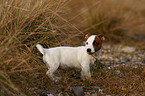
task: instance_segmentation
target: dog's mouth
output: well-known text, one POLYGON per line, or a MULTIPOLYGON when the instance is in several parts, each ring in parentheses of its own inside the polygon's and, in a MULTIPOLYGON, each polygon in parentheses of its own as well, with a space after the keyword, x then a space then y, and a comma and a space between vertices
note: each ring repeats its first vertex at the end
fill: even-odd
POLYGON ((95 52, 91 52, 91 49, 89 52, 87 49, 87 53, 90 55, 94 54, 98 51, 95 49, 95 52))
POLYGON ((95 52, 86 52, 90 55, 96 54, 95 53, 95 52))

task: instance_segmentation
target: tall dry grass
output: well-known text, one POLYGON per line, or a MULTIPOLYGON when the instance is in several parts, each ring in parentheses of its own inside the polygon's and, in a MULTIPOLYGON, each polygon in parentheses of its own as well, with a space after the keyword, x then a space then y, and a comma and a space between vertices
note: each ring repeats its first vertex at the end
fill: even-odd
POLYGON ((29 95, 34 92, 30 92, 30 88, 38 87, 46 89, 51 88, 53 84, 46 75, 45 73, 47 69, 46 68, 42 61, 42 57, 36 50, 35 45, 40 42, 44 47, 48 47, 66 45, 72 45, 72 46, 81 44, 83 35, 84 33, 89 32, 96 34, 104 33, 108 36, 113 40, 117 42, 121 42, 123 38, 126 42, 129 39, 125 39, 128 35, 132 40, 132 38, 136 40, 137 36, 145 36, 139 34, 144 34, 144 25, 145 21, 144 19, 145 13, 144 15, 145 8, 143 4, 145 3, 143 0, 138 1, 136 0, 117 0, 119 1, 111 0, 80 0, 82 1, 74 0, 70 1, 66 0, 0 0, 0 61, 0 87, 1 89, 0 94, 5 95, 29 95))
POLYGON ((72 10, 74 10, 74 17, 68 19, 72 22, 79 28, 83 30, 88 27, 92 29, 88 30, 86 30, 95 34, 100 34, 102 33, 107 35, 110 40, 117 43, 120 42, 126 42, 131 43, 131 41, 135 41, 142 40, 143 42, 145 35, 145 31, 144 33, 145 28, 144 26, 145 22, 144 15, 145 17, 144 11, 145 13, 145 7, 141 4, 144 4, 145 2, 144 0, 137 1, 137 0, 95 0, 90 0, 92 1, 87 0, 83 0, 79 1, 73 0, 71 4, 72 10), (79 20, 79 24, 78 22, 79 20))
POLYGON ((65 21, 61 15, 62 14, 63 16, 64 12, 64 9, 68 1, 64 0, 1 0, 0 3, 0 31, 1 29, 0 36, 0 67, 1 71, 0 72, 0 83, 1 89, 0 93, 4 95, 12 95, 21 93, 22 95, 26 94, 23 89, 23 92, 21 92, 22 89, 27 87, 27 82, 32 80, 36 77, 29 79, 29 74, 37 75, 37 71, 43 67, 40 65, 41 61, 34 53, 34 48, 37 43, 45 42, 46 43, 50 42, 50 44, 55 42, 52 41, 58 41, 57 36, 61 35, 62 34, 66 35, 65 34, 62 30, 61 26, 65 25, 65 21), (13 81, 14 83, 19 86, 14 86, 13 81), (51 35, 51 37, 48 36, 51 35))

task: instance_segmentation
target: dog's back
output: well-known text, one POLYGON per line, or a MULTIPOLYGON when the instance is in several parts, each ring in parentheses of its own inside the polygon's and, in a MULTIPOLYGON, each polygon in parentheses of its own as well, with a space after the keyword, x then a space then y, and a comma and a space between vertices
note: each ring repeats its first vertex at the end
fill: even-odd
POLYGON ((44 62, 49 61, 47 62, 52 64, 52 62, 59 63, 59 65, 61 64, 65 65, 69 67, 75 67, 79 68, 81 67, 80 62, 83 55, 81 54, 85 54, 85 48, 84 46, 76 47, 56 47, 47 49, 43 48, 40 44, 37 44, 36 46, 38 49, 43 55, 43 60, 44 62))
POLYGON ((80 62, 81 64, 80 60, 81 61, 80 59, 84 56, 81 55, 85 54, 85 47, 83 46, 79 46, 81 47, 60 47, 60 63, 66 65, 70 67, 74 67, 81 68, 80 62))

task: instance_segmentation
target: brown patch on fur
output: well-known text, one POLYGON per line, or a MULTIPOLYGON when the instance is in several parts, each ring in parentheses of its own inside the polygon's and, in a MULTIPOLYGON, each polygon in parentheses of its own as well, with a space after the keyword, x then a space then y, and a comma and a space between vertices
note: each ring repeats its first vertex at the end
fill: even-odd
POLYGON ((102 46, 102 43, 105 39, 104 35, 100 34, 102 35, 97 35, 95 38, 94 43, 93 41, 93 45, 95 49, 95 51, 96 51, 100 50, 102 46))

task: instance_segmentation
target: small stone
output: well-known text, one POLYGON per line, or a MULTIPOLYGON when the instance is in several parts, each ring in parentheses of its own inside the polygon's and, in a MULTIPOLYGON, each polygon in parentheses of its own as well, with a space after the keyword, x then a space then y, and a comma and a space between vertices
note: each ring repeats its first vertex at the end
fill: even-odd
POLYGON ((138 65, 136 65, 132 68, 136 68, 134 69, 138 68, 138 65))
POLYGON ((99 93, 103 94, 103 89, 99 89, 99 93))
POLYGON ((84 96, 91 96, 90 92, 86 92, 86 95, 84 96))
POLYGON ((94 93, 91 95, 89 96, 101 96, 97 94, 99 93, 94 93))
POLYGON ((112 52, 110 51, 112 50, 108 50, 108 53, 112 52))
POLYGON ((110 66, 112 64, 105 64, 106 66, 110 66))
POLYGON ((119 62, 119 58, 118 60, 116 57, 115 62, 119 62))
POLYGON ((47 96, 55 96, 52 94, 47 94, 47 96))
POLYGON ((72 90, 75 96, 84 96, 84 92, 82 88, 83 87, 73 87, 72 90))
POLYGON ((125 46, 127 47, 122 48, 121 51, 123 52, 130 53, 135 51, 136 49, 133 47, 125 46))
POLYGON ((110 62, 109 61, 105 61, 105 64, 110 64, 110 62))
POLYGON ((99 90, 101 88, 97 86, 93 87, 97 90, 99 90))
POLYGON ((121 73, 120 70, 116 70, 116 75, 120 74, 121 73))
POLYGON ((112 96, 110 95, 105 95, 108 96, 112 96))
POLYGON ((69 96, 69 95, 66 91, 65 93, 61 94, 63 93, 60 93, 54 96, 69 96))
POLYGON ((111 69, 111 67, 108 67, 108 69, 111 69))

